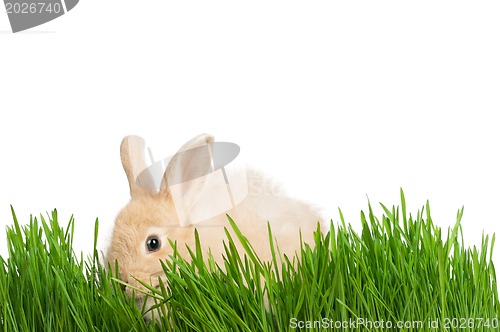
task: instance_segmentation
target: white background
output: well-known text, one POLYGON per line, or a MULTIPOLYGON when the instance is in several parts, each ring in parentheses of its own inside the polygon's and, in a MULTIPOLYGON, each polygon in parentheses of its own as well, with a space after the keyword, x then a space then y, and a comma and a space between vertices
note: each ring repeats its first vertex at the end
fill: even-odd
MULTIPOLYGON (((498 147, 500 140, 498 113, 500 106, 500 6, 498 2, 424 1, 403 4, 398 1, 358 2, 306 1, 175 1, 83 0, 65 16, 23 33, 11 34, 7 14, 0 13, 0 226, 11 225, 10 204, 14 205, 18 218, 25 224, 31 214, 38 215, 57 207, 63 222, 73 213, 76 219, 76 248, 88 253, 92 246, 94 220, 98 216, 101 224, 99 247, 105 249, 115 215, 128 199, 128 186, 119 159, 119 144, 123 136, 134 133, 145 137, 157 157, 170 155, 189 138, 203 132, 212 133, 218 140, 236 142, 242 149, 241 157, 278 178, 293 194, 322 206, 327 216, 337 222, 339 206, 349 222, 358 227, 360 209, 366 210, 368 197, 380 216, 378 201, 390 206, 399 202, 399 187, 404 188, 410 210, 415 213, 429 198, 435 223, 444 228, 454 224, 457 209, 465 205, 463 224, 466 245, 480 244, 482 230, 489 234, 499 231, 500 185, 498 147)), ((5 253, 5 236, 0 234, 0 253, 5 253)))

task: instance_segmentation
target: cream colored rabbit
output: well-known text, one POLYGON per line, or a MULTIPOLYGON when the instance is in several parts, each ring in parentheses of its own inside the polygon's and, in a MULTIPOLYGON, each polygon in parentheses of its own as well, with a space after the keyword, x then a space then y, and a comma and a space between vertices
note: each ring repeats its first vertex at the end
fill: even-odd
MULTIPOLYGON (((199 135, 186 143, 170 161, 163 175, 159 191, 155 190, 147 183, 152 178, 142 178, 142 183, 137 184, 139 175, 146 167, 144 156, 144 140, 136 136, 127 136, 121 143, 121 160, 130 185, 131 200, 119 213, 116 218, 110 247, 105 258, 114 267, 114 261, 118 261, 120 277, 123 281, 136 287, 143 288, 133 277, 158 287, 158 277, 164 274, 159 260, 167 259, 173 253, 168 238, 177 243, 177 247, 182 257, 190 259, 185 245, 195 249, 194 228, 198 230, 201 244, 206 253, 210 249, 217 263, 222 263, 223 243, 226 239, 224 227, 232 232, 225 213, 231 216, 242 232, 246 236, 261 259, 265 261, 270 259, 267 225, 268 220, 281 253, 293 256, 300 247, 300 231, 304 242, 313 244, 313 234, 321 218, 319 210, 310 205, 283 195, 277 195, 274 184, 262 174, 250 172, 247 179, 250 189, 244 200, 233 208, 207 220, 182 227, 171 190, 173 183, 204 167, 193 158, 179 158, 180 153, 213 142, 213 137, 208 135, 199 135)), ((189 204, 204 205, 202 192, 206 191, 203 181, 195 183, 191 181, 181 185, 181 197, 186 200, 189 213, 189 204)), ((243 254, 241 246, 238 251, 243 254)))

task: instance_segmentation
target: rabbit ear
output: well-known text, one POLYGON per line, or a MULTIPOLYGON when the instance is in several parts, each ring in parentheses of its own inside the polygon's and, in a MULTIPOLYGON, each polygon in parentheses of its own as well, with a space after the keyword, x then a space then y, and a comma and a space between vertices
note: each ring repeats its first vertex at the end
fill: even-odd
POLYGON ((198 200, 202 195, 206 186, 206 181, 205 176, 213 171, 213 163, 210 144, 214 141, 213 136, 206 134, 200 134, 183 145, 175 155, 170 159, 164 173, 160 187, 160 194, 169 198, 174 204, 178 213, 181 226, 188 224, 189 215, 190 208, 195 205, 198 200))
POLYGON ((206 134, 200 134, 183 145, 175 155, 169 161, 164 173, 160 187, 160 193, 168 191, 170 186, 180 184, 200 177, 209 173, 213 169, 211 155, 208 145, 214 141, 213 136, 206 134))
POLYGON ((129 183, 131 197, 133 198, 145 193, 154 187, 154 182, 150 173, 146 170, 147 166, 145 160, 145 142, 143 138, 131 135, 124 138, 121 143, 120 149, 121 161, 129 183))

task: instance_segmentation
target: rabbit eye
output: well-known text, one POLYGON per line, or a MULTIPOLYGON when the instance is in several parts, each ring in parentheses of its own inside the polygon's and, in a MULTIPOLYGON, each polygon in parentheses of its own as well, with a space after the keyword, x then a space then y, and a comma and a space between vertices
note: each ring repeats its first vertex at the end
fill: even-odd
POLYGON ((161 246, 161 242, 157 236, 150 236, 146 241, 146 247, 148 251, 149 252, 153 252, 159 250, 161 246))

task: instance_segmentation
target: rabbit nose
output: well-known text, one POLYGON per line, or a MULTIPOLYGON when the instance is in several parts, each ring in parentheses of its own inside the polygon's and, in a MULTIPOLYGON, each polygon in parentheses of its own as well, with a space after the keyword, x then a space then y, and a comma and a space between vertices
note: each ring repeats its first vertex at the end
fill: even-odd
POLYGON ((123 276, 119 279, 124 283, 120 283, 120 288, 122 291, 126 291, 127 290, 127 286, 131 283, 128 282, 130 281, 128 276, 123 276))

